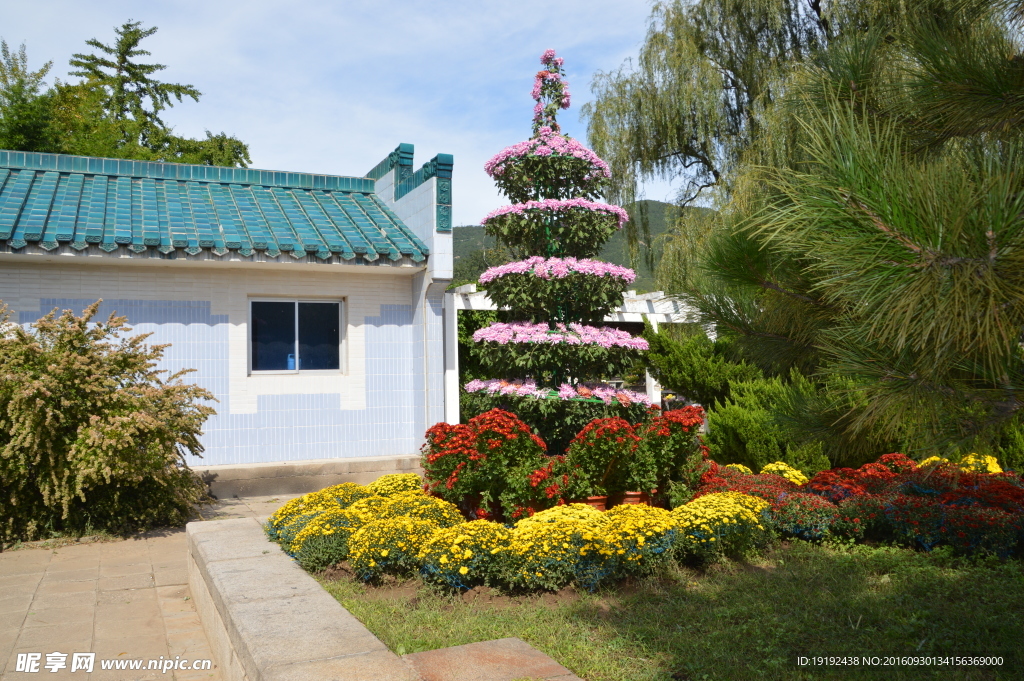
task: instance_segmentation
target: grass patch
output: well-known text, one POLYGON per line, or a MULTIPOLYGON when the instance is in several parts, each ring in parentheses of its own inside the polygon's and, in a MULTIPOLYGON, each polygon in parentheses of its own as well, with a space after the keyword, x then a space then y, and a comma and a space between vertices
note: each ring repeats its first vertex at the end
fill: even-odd
POLYGON ((512 599, 485 591, 464 596, 445 594, 416 582, 395 588, 371 588, 351 579, 321 579, 326 589, 394 651, 402 654, 518 635, 588 681, 740 679, 1024 679, 1024 570, 1019 562, 967 561, 941 551, 925 554, 901 548, 857 546, 821 546, 798 542, 784 545, 751 562, 716 565, 704 572, 680 569, 644 581, 593 594, 568 592, 512 599), (1001 667, 799 667, 798 656, 889 656, 1002 656, 1001 667))

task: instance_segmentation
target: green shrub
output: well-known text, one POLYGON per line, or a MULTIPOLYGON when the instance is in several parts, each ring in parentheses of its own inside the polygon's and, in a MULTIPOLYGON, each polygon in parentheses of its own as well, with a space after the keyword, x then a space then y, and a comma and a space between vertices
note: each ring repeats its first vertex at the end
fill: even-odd
POLYGON ((310 537, 303 543, 301 548, 296 555, 297 560, 302 568, 311 572, 317 572, 325 570, 329 567, 345 560, 348 556, 348 536, 339 534, 331 535, 318 535, 310 537))
POLYGON ((209 392, 180 380, 185 371, 168 376, 155 368, 167 345, 145 346, 146 334, 127 337, 126 319, 112 316, 105 322, 91 323, 100 302, 96 302, 79 317, 67 309, 58 317, 54 311, 37 321, 30 330, 8 323, 9 311, 0 305, 0 321, 7 327, 0 339, 0 532, 0 541, 27 540, 55 532, 78 534, 90 530, 104 530, 120 534, 162 525, 180 525, 188 520, 203 492, 202 483, 185 464, 185 453, 200 455, 201 426, 214 410, 201 402, 214 399, 209 392))

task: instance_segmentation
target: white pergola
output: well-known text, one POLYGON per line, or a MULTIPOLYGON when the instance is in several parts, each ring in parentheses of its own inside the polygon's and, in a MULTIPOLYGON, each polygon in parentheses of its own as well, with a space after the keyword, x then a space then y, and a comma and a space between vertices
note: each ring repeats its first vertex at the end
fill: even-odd
MULTIPOLYGON (((457 334, 457 311, 462 310, 498 310, 497 306, 490 300, 485 291, 477 291, 476 284, 468 284, 447 291, 444 298, 445 396, 445 418, 448 423, 459 423, 458 347, 457 334)), ((696 321, 694 311, 677 298, 667 296, 661 291, 639 295, 634 291, 626 291, 623 295, 623 304, 605 318, 606 323, 627 322, 642 323, 647 320, 656 331, 659 323, 683 323, 696 321)), ((646 392, 653 405, 661 402, 661 387, 648 372, 646 379, 646 392)))

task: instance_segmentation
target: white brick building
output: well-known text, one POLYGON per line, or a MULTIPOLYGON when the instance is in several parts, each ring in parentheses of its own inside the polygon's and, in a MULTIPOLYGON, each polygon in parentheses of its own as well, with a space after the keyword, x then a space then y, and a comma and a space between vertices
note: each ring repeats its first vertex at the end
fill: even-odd
POLYGON ((319 459, 416 455, 427 426, 445 418, 443 292, 452 277, 451 156, 439 155, 413 173, 412 146, 403 144, 364 177, 341 177, 0 151, 0 296, 21 324, 32 322, 54 308, 80 310, 102 297, 101 315, 124 314, 136 332, 152 332, 151 343, 169 343, 164 369, 195 368, 189 379, 212 392, 219 401, 204 431, 205 457, 190 464, 250 464, 319 459))

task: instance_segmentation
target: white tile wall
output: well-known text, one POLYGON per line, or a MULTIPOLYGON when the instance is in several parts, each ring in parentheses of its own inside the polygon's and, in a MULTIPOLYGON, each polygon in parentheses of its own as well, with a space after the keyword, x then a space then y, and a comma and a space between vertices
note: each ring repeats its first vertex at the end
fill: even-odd
POLYGON ((18 262, 6 257, 0 264, 0 297, 23 323, 31 322, 55 306, 80 309, 98 298, 104 298, 103 316, 114 310, 127 315, 136 332, 153 332, 150 343, 171 343, 162 366, 168 369, 195 368, 187 379, 209 389, 217 398, 218 415, 206 424, 204 463, 236 463, 416 453, 423 436, 427 385, 436 382, 425 377, 424 352, 435 353, 432 330, 429 349, 425 348, 424 321, 433 327, 433 315, 414 314, 422 304, 422 292, 413 293, 413 278, 407 270, 308 267, 253 265, 245 267, 121 263, 93 265, 18 262), (346 322, 344 347, 345 371, 336 375, 250 375, 248 371, 248 300, 253 297, 344 299, 346 322))

